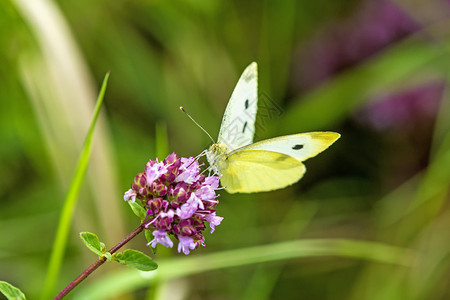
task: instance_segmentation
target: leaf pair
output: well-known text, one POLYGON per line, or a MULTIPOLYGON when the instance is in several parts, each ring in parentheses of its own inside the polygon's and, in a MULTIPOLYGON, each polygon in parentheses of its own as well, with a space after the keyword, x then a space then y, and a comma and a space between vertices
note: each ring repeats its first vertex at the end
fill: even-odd
POLYGON ((149 271, 157 269, 158 265, 147 255, 139 251, 130 249, 120 252, 112 254, 105 250, 105 244, 101 242, 95 234, 87 232, 81 232, 80 236, 83 241, 88 248, 102 259, 105 258, 109 261, 113 260, 117 262, 137 269, 143 271, 149 271))

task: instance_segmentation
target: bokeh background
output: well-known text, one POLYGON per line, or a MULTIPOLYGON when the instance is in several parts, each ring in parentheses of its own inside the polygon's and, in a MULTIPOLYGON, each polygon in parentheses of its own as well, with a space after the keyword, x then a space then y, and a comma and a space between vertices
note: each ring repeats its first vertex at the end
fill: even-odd
MULTIPOLYGON (((342 133, 342 138, 328 150, 306 163, 308 171, 300 182, 281 191, 246 195, 231 195, 222 190, 217 214, 226 218, 214 234, 206 236, 207 247, 195 250, 191 255, 198 258, 223 251, 304 239, 346 239, 372 241, 409 249, 419 258, 407 266, 332 256, 308 257, 219 269, 137 287, 113 296, 102 293, 106 299, 450 299, 450 214, 449 201, 450 163, 450 100, 448 91, 450 26, 450 2, 445 0, 365 0, 343 1, 309 0, 256 1, 192 0, 181 1, 141 0, 92 1, 80 0, 5 0, 0 6, 0 278, 19 287, 33 300, 40 296, 61 209, 91 117, 97 93, 106 71, 111 72, 101 118, 96 130, 93 154, 73 221, 70 239, 58 285, 60 290, 96 259, 77 238, 80 231, 95 232, 110 248, 139 224, 122 198, 137 172, 142 171, 148 159, 161 158, 174 150, 181 156, 194 156, 210 145, 208 137, 177 109, 181 104, 213 137, 217 136, 223 111, 240 74, 251 61, 258 61, 260 94, 273 110, 258 119, 257 139, 308 131, 330 130, 342 133)), ((103 267, 79 287, 96 286, 99 280, 127 268, 110 264, 103 267)), ((155 260, 184 259, 175 249, 160 248, 155 260)), ((144 236, 139 236, 128 246, 149 253, 144 236)))

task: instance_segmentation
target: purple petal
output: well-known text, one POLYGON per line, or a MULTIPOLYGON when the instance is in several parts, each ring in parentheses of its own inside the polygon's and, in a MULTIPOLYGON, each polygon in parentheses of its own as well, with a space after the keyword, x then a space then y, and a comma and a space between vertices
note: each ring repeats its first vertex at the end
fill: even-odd
POLYGON ((160 215, 161 218, 166 218, 173 219, 173 218, 175 214, 174 210, 170 209, 166 212, 161 212, 160 215))
POLYGON ((216 212, 209 214, 205 216, 207 223, 208 221, 211 229, 211 235, 214 231, 216 226, 220 225, 221 221, 225 218, 217 216, 216 217, 216 212))
POLYGON ((167 169, 163 162, 159 162, 161 163, 156 163, 151 166, 150 167, 147 163, 146 170, 146 184, 149 186, 151 186, 154 181, 167 172, 167 169))
POLYGON ((181 253, 181 251, 186 255, 187 255, 191 252, 189 251, 195 249, 197 244, 194 241, 191 237, 187 237, 179 235, 178 237, 179 241, 178 248, 178 252, 181 253))
POLYGON ((166 232, 162 230, 156 230, 152 233, 155 238, 150 242, 147 245, 151 244, 151 247, 155 248, 158 243, 162 244, 163 246, 172 248, 173 244, 172 240, 167 236, 167 232, 166 232))
POLYGON ((182 172, 176 177, 175 182, 185 182, 189 184, 192 184, 199 179, 199 172, 200 170, 198 161, 191 157, 192 158, 181 158, 182 165, 181 165, 179 169, 182 172))
POLYGON ((192 193, 191 196, 188 201, 184 204, 178 209, 177 209, 176 213, 180 218, 181 219, 186 219, 190 218, 198 209, 200 203, 203 210, 203 205, 202 201, 198 198, 196 197, 194 193, 192 193))
POLYGON ((219 186, 219 177, 217 176, 210 176, 205 178, 204 185, 206 185, 210 186, 215 190, 217 190, 219 186))
POLYGON ((195 195, 202 200, 213 200, 216 198, 216 194, 214 190, 211 186, 207 185, 205 186, 203 186, 195 192, 195 195))
POLYGON ((131 199, 132 202, 135 202, 136 196, 136 192, 134 190, 130 189, 129 190, 125 192, 124 196, 124 200, 127 201, 131 199))

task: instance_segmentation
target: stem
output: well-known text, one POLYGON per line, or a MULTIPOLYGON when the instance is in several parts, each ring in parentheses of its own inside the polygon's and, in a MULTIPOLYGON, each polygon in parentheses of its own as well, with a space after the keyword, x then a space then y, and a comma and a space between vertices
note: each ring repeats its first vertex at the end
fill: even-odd
MULTIPOLYGON (((107 260, 106 257, 102 257, 90 266, 81 274, 60 292, 53 300, 57 300, 61 299, 69 293, 73 289, 85 279, 94 271, 99 267, 107 260)), ((113 254, 138 234, 144 230, 146 223, 142 223, 142 224, 120 242, 108 251, 109 253, 113 254)))

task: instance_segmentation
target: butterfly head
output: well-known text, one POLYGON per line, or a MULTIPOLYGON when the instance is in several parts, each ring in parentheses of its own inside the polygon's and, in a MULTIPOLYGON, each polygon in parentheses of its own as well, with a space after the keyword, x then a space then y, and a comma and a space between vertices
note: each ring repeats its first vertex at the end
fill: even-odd
POLYGON ((206 152, 206 156, 209 164, 213 171, 220 174, 220 170, 226 168, 226 163, 227 155, 230 151, 229 147, 227 145, 223 144, 212 144, 206 152))

